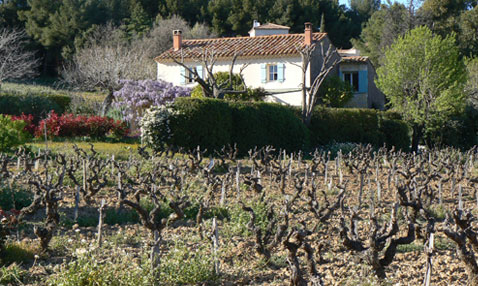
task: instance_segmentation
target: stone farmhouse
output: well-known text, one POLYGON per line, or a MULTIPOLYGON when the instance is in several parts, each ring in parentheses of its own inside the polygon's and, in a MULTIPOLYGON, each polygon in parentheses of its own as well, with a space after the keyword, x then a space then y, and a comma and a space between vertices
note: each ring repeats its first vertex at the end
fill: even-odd
MULTIPOLYGON (((214 38, 206 39, 183 39, 181 31, 177 30, 173 31, 173 47, 156 57, 157 67, 157 79, 161 79, 176 85, 192 87, 196 84, 185 68, 175 63, 174 58, 191 67, 196 67, 199 75, 205 77, 205 70, 198 61, 205 50, 214 52, 216 61, 212 72, 229 71, 234 54, 238 55, 234 67, 234 72, 238 72, 243 65, 247 65, 242 73, 247 86, 252 88, 261 87, 272 94, 266 100, 300 107, 302 99, 300 88, 302 80, 301 64, 302 60, 297 48, 306 45, 317 44, 310 64, 306 74, 306 81, 310 84, 320 71, 322 60, 320 44, 327 48, 332 44, 326 33, 313 32, 311 23, 306 23, 304 33, 296 34, 289 34, 289 27, 268 23, 262 25, 254 20, 253 28, 249 32, 249 36, 243 37, 214 38)), ((360 54, 356 49, 344 50, 339 49, 337 55, 341 60, 329 74, 338 76, 352 85, 354 92, 354 97, 346 106, 351 107, 384 109, 385 97, 374 84, 375 70, 368 58, 360 54)))

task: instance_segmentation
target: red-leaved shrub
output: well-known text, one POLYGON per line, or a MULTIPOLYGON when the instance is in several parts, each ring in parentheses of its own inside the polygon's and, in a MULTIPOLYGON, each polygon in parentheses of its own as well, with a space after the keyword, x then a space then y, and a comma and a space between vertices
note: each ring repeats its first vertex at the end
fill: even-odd
POLYGON ((17 120, 21 120, 25 122, 26 124, 25 128, 23 129, 32 135, 34 135, 35 134, 36 126, 34 123, 34 119, 33 115, 29 114, 30 115, 26 115, 23 113, 19 116, 12 115, 11 118, 11 120, 15 121, 17 120))
POLYGON ((94 138, 99 138, 104 137, 110 134, 118 138, 125 137, 128 133, 128 129, 125 123, 120 121, 116 121, 107 117, 94 116, 88 117, 79 115, 79 116, 71 114, 64 114, 60 116, 53 111, 51 111, 47 118, 40 121, 38 126, 35 132, 35 136, 38 137, 44 136, 45 128, 48 137, 69 137, 88 136, 94 138))

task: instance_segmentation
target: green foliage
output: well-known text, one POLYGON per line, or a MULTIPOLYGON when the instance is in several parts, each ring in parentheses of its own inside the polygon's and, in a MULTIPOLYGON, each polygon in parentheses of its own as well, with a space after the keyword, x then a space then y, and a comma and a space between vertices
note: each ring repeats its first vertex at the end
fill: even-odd
POLYGON ((176 241, 176 246, 168 252, 164 258, 162 258, 160 272, 160 280, 167 285, 202 285, 207 283, 209 284, 218 279, 214 272, 214 262, 213 257, 208 250, 210 249, 209 245, 201 245, 195 246, 193 251, 185 244, 179 241, 176 241))
POLYGON ((13 263, 17 263, 19 264, 29 262, 34 259, 34 253, 31 246, 20 243, 15 242, 13 243, 7 243, 4 250, 0 258, 0 265, 9 265, 13 263))
POLYGON ((61 114, 68 109, 71 99, 68 95, 48 94, 28 94, 8 93, 0 92, 0 114, 18 115, 25 114, 32 114, 37 119, 45 117, 53 109, 57 114, 61 114))
POLYGON ((231 143, 236 143, 241 154, 246 154, 251 148, 271 145, 278 149, 285 149, 289 151, 305 150, 308 146, 309 136, 309 131, 297 116, 291 108, 279 104, 267 103, 234 102, 229 105, 232 112, 232 124, 234 127, 231 138, 231 143))
POLYGON ((341 109, 318 107, 313 112, 311 123, 311 142, 312 146, 328 145, 334 142, 346 142, 367 144, 371 144, 377 147, 381 147, 385 143, 388 147, 395 146, 399 149, 408 150, 410 141, 408 134, 408 128, 404 123, 396 119, 389 118, 390 114, 370 109, 341 109))
POLYGON ((230 142, 232 127, 232 122, 231 111, 227 102, 220 100, 187 98, 179 98, 173 103, 173 108, 180 114, 172 118, 170 127, 172 131, 172 137, 170 141, 170 145, 184 147, 188 149, 192 149, 199 146, 210 151, 217 150, 230 142))
POLYGON ((9 285, 13 286, 18 285, 26 285, 22 282, 27 275, 28 277, 28 273, 27 271, 22 269, 18 264, 14 263, 7 267, 0 267, 0 285, 9 285))
POLYGON ((219 149, 225 145, 237 143, 240 153, 244 154, 251 148, 258 146, 272 145, 278 148, 282 148, 292 151, 300 150, 307 146, 308 131, 290 108, 277 104, 245 102, 229 102, 220 100, 187 98, 181 98, 176 100, 173 106, 179 115, 172 117, 170 126, 172 134, 169 143, 173 146, 184 147, 190 149, 199 146, 210 151, 219 149))
POLYGON ((398 3, 394 3, 390 5, 382 5, 381 9, 372 14, 372 15, 362 30, 360 37, 356 39, 352 39, 352 44, 364 54, 368 56, 374 66, 379 67, 383 63, 384 53, 387 48, 392 44, 397 37, 406 33, 413 24, 413 20, 408 9, 405 5, 398 3))
POLYGON ((377 71, 378 77, 376 83, 380 90, 386 95, 393 110, 401 114, 404 120, 412 126, 414 130, 413 151, 417 148, 422 130, 426 130, 430 126, 443 124, 451 116, 462 111, 465 106, 465 99, 464 86, 466 78, 465 66, 455 43, 454 34, 444 37, 436 36, 426 27, 418 27, 396 41, 386 53, 384 63, 377 71))
POLYGON ((32 201, 33 197, 32 193, 25 190, 16 190, 4 187, 0 187, 0 209, 7 210, 14 209, 19 210, 22 208, 30 205, 32 201))
MULTIPOLYGON (((266 91, 262 88, 248 88, 246 93, 242 94, 235 94, 233 93, 225 94, 224 99, 232 101, 262 101, 265 97, 267 95, 266 91)), ((214 76, 218 85, 224 84, 229 81, 229 72, 218 72, 214 74, 214 76)), ((231 84, 233 90, 238 91, 243 90, 243 86, 241 78, 238 74, 233 74, 232 79, 232 86, 231 84)), ((202 89, 200 85, 196 85, 191 92, 191 97, 196 98, 202 98, 204 97, 202 89)))
POLYGON ((25 144, 29 136, 29 134, 24 130, 26 123, 20 120, 12 121, 9 116, 0 114, 0 152, 8 151, 12 148, 16 146, 25 144))
POLYGON ((353 98, 353 93, 352 86, 348 83, 347 83, 342 80, 337 76, 333 76, 328 78, 323 84, 322 89, 323 96, 321 97, 322 103, 329 107, 344 107, 347 102, 353 98))
POLYGON ((468 105, 464 112, 453 116, 448 120, 442 124, 437 125, 431 124, 424 135, 425 142, 431 147, 436 147, 451 146, 465 150, 469 149, 478 144, 478 111, 474 106, 468 105))
POLYGON ((124 254, 107 257, 105 262, 100 261, 92 252, 80 255, 75 259, 61 266, 59 272, 55 273, 48 278, 45 285, 58 286, 129 286, 154 285, 154 279, 150 271, 151 268, 145 265, 141 266, 132 261, 132 257, 125 257, 124 254))

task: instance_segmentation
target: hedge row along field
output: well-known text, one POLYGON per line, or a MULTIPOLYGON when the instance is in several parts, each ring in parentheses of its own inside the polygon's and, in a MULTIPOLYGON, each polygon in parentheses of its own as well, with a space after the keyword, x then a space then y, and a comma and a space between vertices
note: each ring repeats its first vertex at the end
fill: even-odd
POLYGON ((408 150, 409 142, 408 128, 403 122, 395 118, 393 114, 373 110, 317 108, 314 113, 310 130, 300 121, 298 110, 280 104, 248 102, 230 102, 221 100, 186 98, 178 98, 171 107, 177 112, 170 120, 170 127, 171 137, 168 142, 172 146, 177 146, 192 149, 199 145, 203 148, 210 150, 218 150, 223 146, 237 144, 240 154, 247 154, 247 151, 255 147, 261 147, 269 145, 292 152, 303 150, 309 150, 317 146, 337 142, 370 143, 377 147, 386 146, 394 146, 398 149, 408 150))
POLYGON ((98 153, 95 149, 75 149, 69 154, 21 150, 14 154, 0 154, 0 285, 61 285, 66 286, 89 285, 269 285, 421 285, 426 278, 433 285, 475 285, 478 271, 475 251, 477 247, 475 217, 477 213, 478 154, 475 149, 464 153, 451 149, 427 151, 419 155, 361 146, 332 160, 329 153, 318 151, 308 154, 309 160, 304 160, 304 153, 279 152, 271 147, 253 150, 243 160, 237 157, 237 150, 224 148, 212 158, 199 148, 187 153, 166 152, 152 155, 143 148, 123 160, 98 153))

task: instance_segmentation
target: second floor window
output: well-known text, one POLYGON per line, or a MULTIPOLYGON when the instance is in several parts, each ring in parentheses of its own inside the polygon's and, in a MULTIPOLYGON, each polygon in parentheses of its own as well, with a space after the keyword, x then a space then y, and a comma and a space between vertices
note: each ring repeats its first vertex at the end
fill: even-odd
POLYGON ((268 76, 267 80, 270 81, 277 81, 278 79, 278 66, 276 65, 268 65, 268 76))
POLYGON ((354 72, 343 72, 344 80, 344 81, 348 83, 353 87, 353 91, 356 92, 358 92, 359 88, 359 75, 357 71, 352 71, 354 72))

